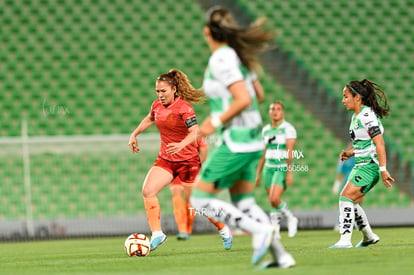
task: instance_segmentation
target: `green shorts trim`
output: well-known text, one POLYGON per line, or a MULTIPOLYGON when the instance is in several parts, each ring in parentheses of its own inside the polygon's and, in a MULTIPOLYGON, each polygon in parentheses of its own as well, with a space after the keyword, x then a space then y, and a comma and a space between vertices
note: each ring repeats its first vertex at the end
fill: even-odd
POLYGON ((378 165, 374 163, 370 164, 368 164, 359 166, 355 166, 352 170, 347 180, 347 182, 349 182, 353 183, 356 187, 361 187, 361 191, 365 194, 369 192, 378 182, 380 178, 380 174, 378 165))
POLYGON ((254 197, 254 194, 252 193, 242 193, 240 194, 230 194, 230 198, 232 203, 236 203, 249 198, 254 197))
POLYGON ((193 189, 191 196, 195 198, 215 198, 218 196, 215 194, 213 194, 202 191, 197 189, 193 189))
POLYGON ((286 189, 287 185, 286 184, 286 169, 280 168, 273 168, 264 166, 262 173, 262 181, 264 184, 265 188, 270 188, 273 184, 278 185, 286 189))
POLYGON ((257 166, 263 151, 242 153, 232 153, 224 143, 218 147, 214 149, 212 153, 210 153, 206 161, 203 163, 200 175, 201 179, 205 182, 210 182, 215 184, 216 189, 231 188, 236 180, 243 180, 254 183, 255 181, 257 166))

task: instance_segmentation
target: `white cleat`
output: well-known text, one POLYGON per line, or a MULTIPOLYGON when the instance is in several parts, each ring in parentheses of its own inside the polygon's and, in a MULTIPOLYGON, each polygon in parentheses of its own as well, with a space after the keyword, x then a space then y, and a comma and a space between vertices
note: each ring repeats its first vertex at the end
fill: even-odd
POLYGON ((342 240, 339 241, 333 245, 331 246, 328 247, 330 248, 351 248, 353 247, 351 242, 347 241, 340 241, 342 240))
POLYGON ((230 228, 226 225, 219 231, 219 232, 221 236, 223 243, 224 248, 225 250, 229 250, 231 249, 233 240, 232 235, 230 228))
POLYGON ((151 237, 150 246, 150 250, 151 252, 155 250, 167 240, 167 236, 164 234, 162 234, 156 237, 152 238, 151 237))
POLYGON ((274 235, 274 228, 273 226, 269 226, 264 232, 256 234, 254 234, 252 238, 253 246, 253 253, 252 257, 251 262, 255 265, 260 262, 265 255, 268 250, 274 235))
POLYGON ((285 255, 280 258, 277 262, 275 261, 269 261, 265 262, 260 266, 257 268, 255 269, 257 270, 261 270, 273 268, 280 268, 284 269, 292 267, 296 265, 296 263, 292 256, 288 253, 285 254, 285 255))
POLYGON ((287 253, 286 253, 278 259, 278 268, 288 268, 292 267, 296 265, 296 263, 294 259, 291 254, 287 253))
POLYGON ((287 224, 288 230, 288 237, 294 237, 297 233, 298 223, 298 219, 295 217, 294 217, 290 219, 287 224))
POLYGON ((364 240, 364 239, 359 242, 355 247, 358 248, 362 247, 366 247, 370 245, 378 243, 380 239, 378 235, 374 234, 373 234, 371 238, 367 240, 364 240))

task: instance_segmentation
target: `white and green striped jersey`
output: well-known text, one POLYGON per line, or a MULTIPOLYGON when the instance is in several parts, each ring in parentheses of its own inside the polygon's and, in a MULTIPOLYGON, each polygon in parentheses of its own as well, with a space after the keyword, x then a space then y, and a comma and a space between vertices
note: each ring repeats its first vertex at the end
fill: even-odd
POLYGON ((203 82, 203 89, 208 99, 211 111, 211 115, 217 115, 223 113, 229 106, 233 100, 232 96, 227 87, 240 80, 244 80, 252 99, 252 104, 223 126, 218 132, 221 136, 222 142, 224 142, 232 152, 253 152, 262 151, 264 147, 260 134, 262 125, 262 120, 253 84, 256 79, 256 75, 241 64, 241 62, 234 49, 228 46, 224 46, 214 51, 209 60, 208 66, 206 69, 203 82))
POLYGON ((269 124, 263 127, 262 132, 262 136, 265 143, 266 148, 265 159, 265 167, 282 167, 287 166, 286 161, 288 157, 288 152, 286 146, 286 141, 289 139, 296 139, 297 135, 296 130, 292 124, 286 121, 282 121, 278 126, 274 128, 269 124))
POLYGON ((380 120, 371 108, 367 106, 363 106, 358 114, 353 114, 350 126, 349 131, 350 136, 353 141, 353 145, 355 156, 355 165, 358 166, 370 163, 372 161, 378 164, 378 161, 376 153, 376 147, 372 139, 373 135, 382 134, 384 133, 384 129, 382 124, 380 120))

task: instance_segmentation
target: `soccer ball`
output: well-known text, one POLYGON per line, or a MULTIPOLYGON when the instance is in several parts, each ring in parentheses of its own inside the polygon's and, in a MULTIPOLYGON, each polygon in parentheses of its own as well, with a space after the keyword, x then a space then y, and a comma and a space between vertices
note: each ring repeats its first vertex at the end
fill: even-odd
POLYGON ((145 234, 139 233, 135 233, 128 236, 128 237, 125 241, 125 246, 124 244, 125 251, 128 256, 135 256, 142 257, 146 256, 150 254, 150 240, 145 234))

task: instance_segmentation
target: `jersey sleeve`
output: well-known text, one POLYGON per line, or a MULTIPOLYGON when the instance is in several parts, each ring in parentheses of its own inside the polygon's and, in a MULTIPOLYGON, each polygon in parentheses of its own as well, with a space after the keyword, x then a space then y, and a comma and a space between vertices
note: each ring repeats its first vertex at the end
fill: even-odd
POLYGON ((296 129, 289 123, 286 128, 286 139, 296 139, 297 137, 296 129))
POLYGON ((368 133, 368 135, 372 138, 382 133, 379 121, 377 117, 373 111, 371 110, 365 110, 367 111, 363 111, 362 115, 360 117, 361 124, 368 133))
POLYGON ((189 128, 197 124, 197 121, 195 112, 193 108, 190 104, 186 103, 187 104, 183 104, 181 108, 181 115, 187 127, 188 128, 189 128))
POLYGON ((262 128, 261 135, 263 139, 265 136, 266 131, 270 128, 270 125, 268 124, 266 125, 262 128))
POLYGON ((213 76, 227 87, 234 83, 238 81, 243 80, 243 76, 241 70, 240 72, 238 58, 234 51, 221 51, 214 55, 210 61, 210 65, 212 70, 213 76))

